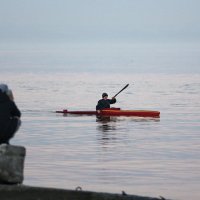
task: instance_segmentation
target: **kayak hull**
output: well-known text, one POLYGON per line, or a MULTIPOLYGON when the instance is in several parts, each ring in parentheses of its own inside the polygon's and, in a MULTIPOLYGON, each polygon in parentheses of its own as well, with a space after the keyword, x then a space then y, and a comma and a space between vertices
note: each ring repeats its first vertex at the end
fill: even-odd
POLYGON ((160 113, 159 111, 143 110, 129 110, 111 109, 103 109, 105 110, 101 110, 100 113, 97 113, 97 111, 71 111, 67 110, 59 111, 55 111, 58 113, 68 114, 79 115, 91 115, 114 116, 129 116, 146 117, 160 117, 160 113))
POLYGON ((103 110, 102 113, 102 115, 115 116, 131 116, 146 117, 158 117, 160 116, 160 112, 156 111, 144 110, 118 110, 120 111, 116 110, 111 111, 103 110))

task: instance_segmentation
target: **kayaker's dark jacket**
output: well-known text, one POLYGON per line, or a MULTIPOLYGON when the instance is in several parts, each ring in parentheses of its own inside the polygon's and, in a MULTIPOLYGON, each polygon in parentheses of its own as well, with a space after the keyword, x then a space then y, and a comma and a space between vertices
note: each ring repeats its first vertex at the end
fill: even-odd
POLYGON ((99 100, 97 106, 96 105, 96 110, 101 110, 106 108, 110 108, 110 104, 112 104, 116 103, 116 99, 114 98, 112 99, 105 99, 107 100, 103 99, 99 100))
POLYGON ((18 119, 16 119, 21 117, 21 113, 17 107, 14 101, 10 100, 10 99, 7 95, 7 94, 0 91, 0 143, 2 143, 8 141, 14 134, 18 125, 18 119))

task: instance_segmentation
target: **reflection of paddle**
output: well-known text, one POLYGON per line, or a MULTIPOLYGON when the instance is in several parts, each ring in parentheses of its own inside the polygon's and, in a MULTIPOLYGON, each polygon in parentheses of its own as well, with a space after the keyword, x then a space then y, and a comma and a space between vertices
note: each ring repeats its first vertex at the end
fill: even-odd
POLYGON ((112 97, 114 98, 125 89, 130 85, 128 84, 122 89, 114 96, 112 97))

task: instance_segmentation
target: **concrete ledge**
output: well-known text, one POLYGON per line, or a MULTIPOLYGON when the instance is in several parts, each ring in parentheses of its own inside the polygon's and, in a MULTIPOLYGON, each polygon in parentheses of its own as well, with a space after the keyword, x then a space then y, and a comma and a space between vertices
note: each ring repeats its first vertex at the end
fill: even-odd
POLYGON ((0 199, 3 200, 14 200, 12 199, 19 200, 160 200, 163 198, 142 197, 143 196, 117 194, 105 193, 86 191, 67 190, 63 189, 49 188, 36 187, 21 185, 0 185, 0 199))
POLYGON ((24 166, 24 162, 25 158, 26 150, 24 147, 20 146, 16 146, 12 145, 3 144, 1 145, 0 146, 0 183, 4 183, 13 184, 22 183, 23 181, 24 176, 23 174, 24 166))

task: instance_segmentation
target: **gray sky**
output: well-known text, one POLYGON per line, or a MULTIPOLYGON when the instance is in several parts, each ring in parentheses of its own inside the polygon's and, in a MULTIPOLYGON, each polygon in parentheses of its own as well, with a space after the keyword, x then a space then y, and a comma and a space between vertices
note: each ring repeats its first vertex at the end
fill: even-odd
POLYGON ((17 41, 55 41, 59 40, 64 41, 100 41, 104 40, 121 41, 134 40, 132 41, 155 40, 159 40, 164 41, 169 40, 196 41, 200 39, 200 0, 0 0, 0 41, 14 40, 17 41))

